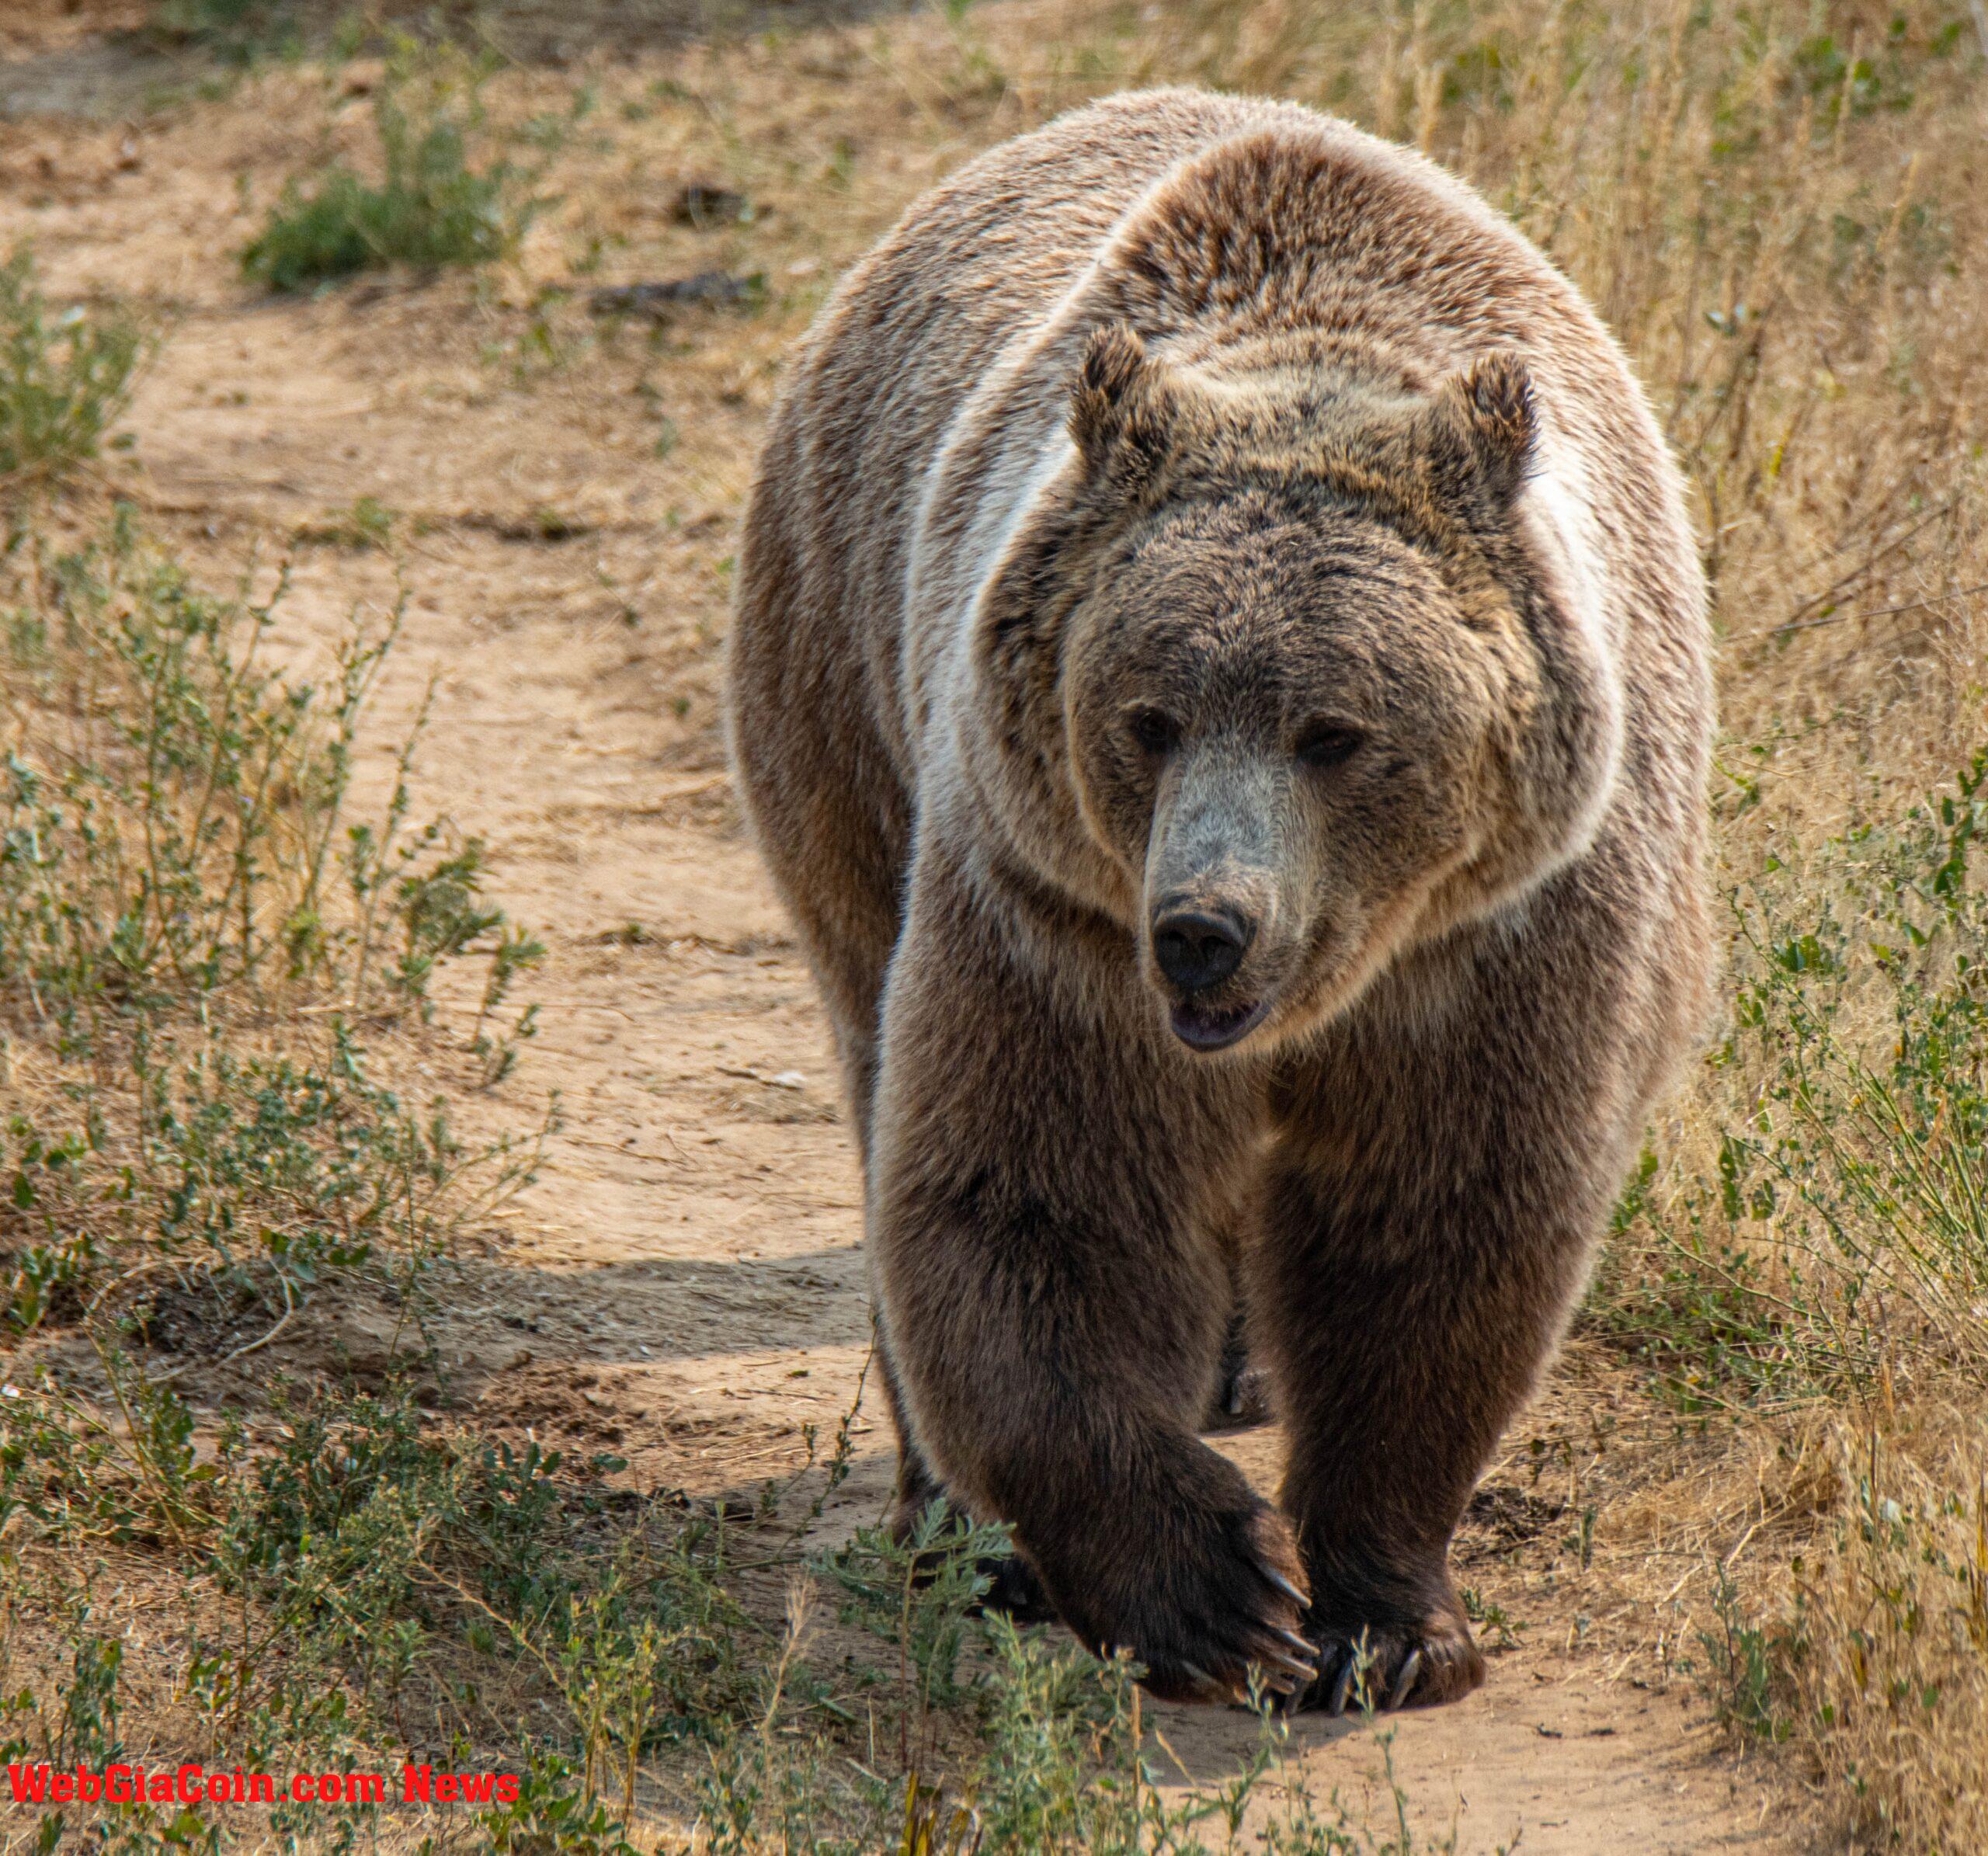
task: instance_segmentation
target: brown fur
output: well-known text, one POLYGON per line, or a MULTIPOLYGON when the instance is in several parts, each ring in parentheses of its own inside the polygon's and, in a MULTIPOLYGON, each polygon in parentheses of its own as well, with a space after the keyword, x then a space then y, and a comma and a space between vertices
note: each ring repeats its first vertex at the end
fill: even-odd
POLYGON ((1474 195, 1421 159, 1297 108, 1173 91, 1117 98, 992 152, 925 200, 847 280, 800 353, 775 420, 749 516, 732 661, 735 761, 759 837, 822 981, 864 1152, 876 1293, 909 1507, 941 1489, 974 1514, 1005 1519, 1054 1607, 1088 1642, 1130 1646, 1165 1694, 1231 1694, 1254 1663, 1337 1704, 1362 1641, 1378 1701, 1439 1701, 1482 1679, 1446 1564, 1449 1538, 1482 1467, 1553 1344, 1649 1105, 1703 1017, 1708 968, 1701 866, 1710 700, 1701 582, 1674 472, 1621 356, 1571 287, 1474 195), (1199 1441, 1232 1310, 1233 1262, 1291 1448, 1278 1507, 1199 1441), (1211 912, 1248 942, 1234 971, 1205 982, 1163 931, 1211 912))

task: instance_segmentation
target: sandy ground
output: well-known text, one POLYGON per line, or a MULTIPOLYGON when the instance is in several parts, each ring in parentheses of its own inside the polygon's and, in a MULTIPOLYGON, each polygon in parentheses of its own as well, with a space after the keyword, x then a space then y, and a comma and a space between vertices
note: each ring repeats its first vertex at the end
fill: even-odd
MULTIPOLYGON (((627 1456, 637 1480, 718 1494, 793 1472, 851 1410, 869 1350, 859 1180, 811 981, 736 818, 716 728, 718 663, 735 520, 779 353, 820 290, 804 259, 777 315, 755 327, 704 311, 666 332, 577 331, 578 358, 534 374, 520 360, 527 290, 394 279, 273 304, 240 284, 226 255, 247 234, 235 173, 280 174, 311 141, 290 113, 307 85, 285 77, 160 116, 130 117, 128 69, 111 119, 84 109, 100 49, 64 26, 56 92, 35 100, 19 64, 0 84, 16 119, 0 121, 0 245, 31 232, 57 293, 113 290, 162 304, 172 328, 127 420, 138 443, 113 470, 155 527, 217 573, 291 548, 294 580, 278 639, 307 662, 359 603, 377 613, 394 596, 390 559, 312 537, 363 496, 394 512, 409 596, 405 636, 376 717, 380 740, 394 739, 433 684, 415 804, 487 840, 503 902, 550 949, 527 993, 542 1002, 541 1029, 519 1071, 487 1103, 491 1122, 534 1118, 556 1090, 564 1124, 538 1180, 505 1214, 490 1250, 454 1270, 439 1339, 491 1422, 627 1456)), ((1389 1724, 1395 1768, 1423 1832, 1455 1830, 1462 1852, 1764 1852, 1781 1849, 1757 1769, 1734 1764, 1664 1651, 1665 1619, 1611 1583, 1612 1501, 1630 1499, 1636 1437, 1661 1430, 1591 1359, 1573 1357, 1517 1432, 1464 1540, 1464 1577, 1513 1623, 1483 1692, 1459 1706, 1389 1724), (1599 1548, 1585 1566, 1569 1530, 1590 1504, 1599 1548)), ((1301 1721, 1292 1737, 1312 1789, 1392 1819, 1370 1729, 1301 1721)), ((891 1438, 874 1388, 853 1422, 856 1468, 821 1521, 824 1540, 878 1514, 889 1482, 891 1438)), ((1253 1724, 1223 1711, 1158 1708, 1166 1742, 1196 1781, 1219 1779, 1251 1744, 1253 1724)), ((675 275, 713 261, 690 233, 655 231, 642 260, 675 275)), ((1227 1444, 1266 1481, 1274 1475, 1277 1437, 1267 1429, 1227 1444)))

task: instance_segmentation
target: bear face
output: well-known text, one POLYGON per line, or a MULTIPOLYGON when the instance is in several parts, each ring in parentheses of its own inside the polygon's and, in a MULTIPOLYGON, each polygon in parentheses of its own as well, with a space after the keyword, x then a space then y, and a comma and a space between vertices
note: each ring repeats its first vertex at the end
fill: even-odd
POLYGON ((1276 1041, 1310 1029, 1354 996, 1414 930, 1431 895, 1469 861, 1492 828, 1500 736, 1529 698, 1524 659, 1510 648, 1514 614, 1485 630, 1428 556, 1372 517, 1308 496, 1253 492, 1170 504, 1101 549, 1091 594, 1065 620, 1063 683, 1073 783, 1085 821, 1140 897, 1140 968, 1176 1037, 1201 1053, 1276 1041))
POLYGON ((1006 815, 1030 822, 1037 867, 1076 887, 1133 933, 1140 974, 1174 1037, 1193 1051, 1260 1051, 1302 1037, 1348 1006, 1398 952, 1513 899, 1581 849, 1617 771, 1621 702, 1596 615, 1583 610, 1548 499, 1531 495, 1538 434, 1531 380, 1518 361, 1496 355, 1434 384, 1312 369, 1302 392, 1279 360, 1225 377, 1154 357, 1127 327, 1108 325, 1091 337, 1072 388, 1069 461, 991 578, 980 607, 976 647, 995 758, 1008 766, 1006 815), (1059 815, 1071 828, 1059 846, 1034 822, 1059 815))

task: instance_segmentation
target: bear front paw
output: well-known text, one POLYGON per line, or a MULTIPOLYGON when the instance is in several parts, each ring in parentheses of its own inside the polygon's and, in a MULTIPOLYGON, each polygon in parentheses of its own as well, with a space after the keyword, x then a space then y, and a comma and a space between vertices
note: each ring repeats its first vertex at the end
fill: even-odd
POLYGON ((1254 1671, 1263 1691, 1286 1697, 1309 1689, 1318 1675, 1315 1653, 1298 1628, 1308 1598, 1302 1562, 1288 1522, 1267 1504, 1253 1498, 1236 1506, 1185 1517, 1176 1512, 1137 1584, 1122 1592, 1112 1617, 1083 1616, 1089 1605, 1063 1607, 1066 1619, 1101 1654, 1124 1649, 1146 1669, 1142 1686, 1161 1699, 1202 1701, 1246 1700, 1254 1671))
POLYGON ((1318 1645, 1319 1676, 1298 1705, 1333 1715, 1437 1705, 1460 1698, 1479 1686, 1486 1678, 1486 1663, 1461 1615, 1444 1611, 1413 1625, 1392 1623, 1323 1625, 1308 1620, 1307 1634, 1318 1645))

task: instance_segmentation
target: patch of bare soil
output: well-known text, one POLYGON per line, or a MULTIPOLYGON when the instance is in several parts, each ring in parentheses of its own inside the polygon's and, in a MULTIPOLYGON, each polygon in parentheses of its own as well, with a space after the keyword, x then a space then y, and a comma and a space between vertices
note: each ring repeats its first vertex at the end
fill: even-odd
POLYGON ((0 118, 64 116, 101 120, 145 115, 160 99, 224 81, 207 54, 217 50, 230 62, 272 52, 322 52, 349 22, 363 16, 374 26, 481 43, 501 58, 557 70, 569 68, 603 52, 648 56, 690 43, 798 31, 899 11, 902 0, 377 0, 361 9, 343 0, 268 0, 253 17, 232 26, 217 15, 210 46, 162 28, 155 0, 9 0, 0 16, 0 118))

